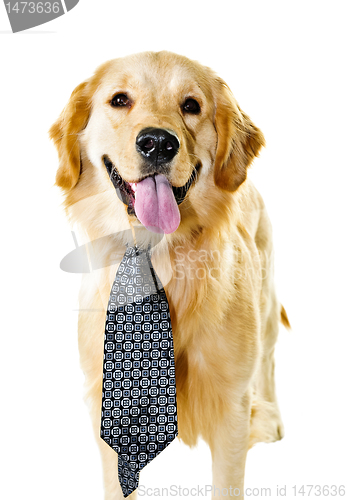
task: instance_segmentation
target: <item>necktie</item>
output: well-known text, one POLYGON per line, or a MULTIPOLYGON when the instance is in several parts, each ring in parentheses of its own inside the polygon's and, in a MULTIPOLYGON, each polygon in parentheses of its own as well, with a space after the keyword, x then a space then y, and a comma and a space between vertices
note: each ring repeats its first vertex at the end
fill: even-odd
POLYGON ((175 371, 172 331, 168 301, 162 285, 152 265, 149 251, 132 246, 127 248, 119 267, 112 287, 108 304, 105 331, 101 428, 101 438, 118 453, 118 472, 120 484, 125 498, 138 487, 140 470, 169 445, 177 435, 177 417, 175 371))

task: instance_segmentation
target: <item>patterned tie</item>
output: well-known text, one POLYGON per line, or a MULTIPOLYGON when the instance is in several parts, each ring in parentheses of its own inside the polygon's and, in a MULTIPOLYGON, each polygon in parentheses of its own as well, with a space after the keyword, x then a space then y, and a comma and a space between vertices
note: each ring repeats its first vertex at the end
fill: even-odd
POLYGON ((101 430, 101 438, 118 453, 118 472, 120 484, 125 498, 138 487, 139 471, 169 445, 177 435, 177 417, 175 371, 172 331, 168 301, 162 285, 152 265, 149 251, 132 246, 127 248, 119 267, 112 287, 107 310, 105 334, 101 430))

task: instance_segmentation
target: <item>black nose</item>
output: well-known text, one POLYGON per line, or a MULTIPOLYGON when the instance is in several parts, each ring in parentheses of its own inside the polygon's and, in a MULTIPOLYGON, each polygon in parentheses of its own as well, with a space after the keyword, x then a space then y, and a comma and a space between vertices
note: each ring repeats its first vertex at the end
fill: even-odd
POLYGON ((136 142, 136 148, 151 164, 158 165, 171 161, 177 153, 180 145, 177 137, 166 130, 157 128, 146 128, 141 131, 137 137, 136 142))

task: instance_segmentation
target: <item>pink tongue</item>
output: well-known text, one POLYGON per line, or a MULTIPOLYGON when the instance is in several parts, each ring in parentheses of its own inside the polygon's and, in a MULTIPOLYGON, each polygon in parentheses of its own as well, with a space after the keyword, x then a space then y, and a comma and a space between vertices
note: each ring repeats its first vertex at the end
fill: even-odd
POLYGON ((158 174, 153 177, 148 177, 137 184, 134 209, 137 217, 145 227, 155 233, 163 232, 167 234, 174 232, 178 227, 180 223, 180 213, 171 187, 165 176, 158 174))

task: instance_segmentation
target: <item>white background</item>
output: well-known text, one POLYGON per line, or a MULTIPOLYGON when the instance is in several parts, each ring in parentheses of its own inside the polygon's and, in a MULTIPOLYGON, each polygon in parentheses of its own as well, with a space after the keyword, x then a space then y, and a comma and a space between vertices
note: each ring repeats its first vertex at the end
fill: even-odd
MULTIPOLYGON (((346 2, 294 1, 154 1, 83 0, 67 15, 27 32, 12 35, 4 7, 0 6, 1 100, 1 302, 1 451, 2 455, 0 497, 5 500, 20 499, 50 500, 71 499, 99 500, 103 499, 100 461, 82 394, 83 377, 80 371, 77 344, 77 297, 80 277, 59 270, 60 259, 75 247, 61 207, 61 197, 54 183, 58 157, 46 133, 66 103, 73 88, 105 60, 145 50, 173 50, 214 68, 229 84, 241 106, 265 134, 267 145, 250 173, 265 200, 273 225, 276 254, 276 278, 279 297, 287 310, 293 329, 290 333, 281 328, 277 352, 277 390, 286 430, 285 439, 273 445, 258 444, 247 456, 246 487, 270 487, 275 499, 277 485, 287 485, 287 498, 294 498, 292 485, 338 485, 346 483, 346 191, 346 90, 346 2)), ((148 487, 179 485, 190 488, 211 483, 210 454, 203 442, 193 451, 177 441, 141 473, 141 483, 148 487)))

